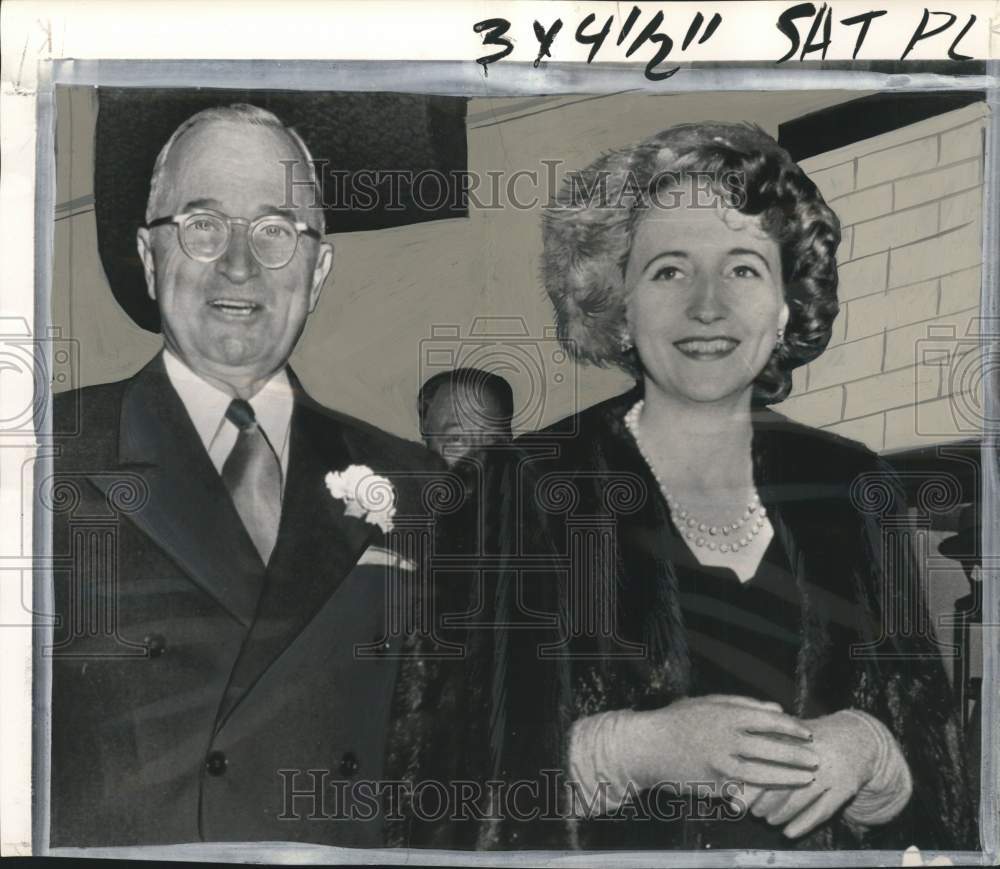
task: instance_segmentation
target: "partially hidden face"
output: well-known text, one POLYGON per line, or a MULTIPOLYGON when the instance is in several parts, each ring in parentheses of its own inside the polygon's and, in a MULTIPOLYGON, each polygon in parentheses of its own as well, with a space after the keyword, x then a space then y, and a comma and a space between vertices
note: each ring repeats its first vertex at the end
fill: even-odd
POLYGON ((488 392, 479 393, 461 386, 445 385, 438 389, 430 403, 423 425, 425 446, 444 458, 449 465, 453 465, 462 457, 479 447, 504 443, 511 439, 510 421, 505 418, 500 404, 488 392))
MULTIPOLYGON (((176 226, 168 225, 139 230, 138 241, 150 295, 158 302, 166 345, 200 375, 224 381, 264 379, 285 364, 316 302, 332 263, 332 247, 301 234, 293 258, 284 268, 270 269, 258 263, 250 248, 246 225, 234 224, 228 249, 218 260, 206 263, 189 258, 180 245, 176 226)), ((175 142, 167 158, 155 219, 205 208, 250 221, 262 215, 282 214, 296 221, 309 222, 322 233, 317 217, 304 208, 287 209, 283 160, 302 161, 303 155, 283 130, 208 120, 191 128, 175 142)), ((296 177, 304 177, 305 167, 297 167, 296 177)))
POLYGON ((748 216, 720 204, 709 207, 693 204, 692 197, 680 190, 670 206, 653 207, 638 221, 626 269, 627 323, 648 383, 674 398, 697 402, 713 402, 745 395, 767 362, 789 314, 785 303, 779 244, 765 232, 759 216, 748 216))

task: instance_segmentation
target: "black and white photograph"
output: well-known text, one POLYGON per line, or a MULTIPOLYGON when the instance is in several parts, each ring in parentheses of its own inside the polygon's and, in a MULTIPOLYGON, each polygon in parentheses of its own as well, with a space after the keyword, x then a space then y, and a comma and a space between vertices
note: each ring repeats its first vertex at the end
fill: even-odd
MULTIPOLYGON (((996 606, 1000 380, 997 256, 996 62, 960 55, 962 9, 935 59, 682 64, 675 72, 647 46, 631 64, 559 63, 560 28, 524 3, 539 48, 536 62, 469 56, 460 75, 443 63, 377 69, 367 61, 321 72, 303 61, 62 63, 38 105, 34 320, 4 315, 4 382, 32 378, 24 408, 6 398, 2 423, 22 552, 9 552, 3 623, 28 625, 30 853, 49 856, 247 862, 580 865, 987 865, 996 859, 996 606)), ((592 52, 646 25, 647 8, 592 4, 597 23, 566 19, 565 39, 610 21, 592 52)), ((481 52, 504 45, 511 22, 476 9, 468 25, 481 52)), ((776 28, 790 41, 819 39, 822 10, 813 24, 782 15, 776 28)), ((707 5, 686 42, 728 27, 707 5)), ((912 47, 934 35, 918 7, 912 47)))

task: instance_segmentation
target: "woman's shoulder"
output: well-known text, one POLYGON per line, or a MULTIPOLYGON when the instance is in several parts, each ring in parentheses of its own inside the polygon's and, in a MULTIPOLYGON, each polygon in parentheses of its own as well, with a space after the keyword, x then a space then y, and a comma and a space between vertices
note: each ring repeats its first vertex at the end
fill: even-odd
POLYGON ((595 450, 600 451, 610 443, 628 435, 624 423, 625 415, 639 397, 637 390, 633 390, 610 397, 575 413, 566 416, 540 430, 523 434, 514 440, 514 446, 521 451, 546 451, 567 461, 571 461, 594 456, 595 450))
POLYGON ((865 443, 826 429, 818 428, 792 419, 771 408, 755 412, 754 427, 775 462, 791 467, 800 466, 807 468, 813 473, 840 479, 849 478, 861 473, 876 471, 889 473, 891 469, 887 462, 865 443))
POLYGON ((516 439, 515 443, 527 445, 535 441, 553 440, 559 438, 574 438, 606 431, 619 422, 623 423, 624 416, 634 403, 640 397, 638 391, 634 389, 598 402, 574 413, 566 415, 557 421, 536 431, 523 434, 516 439))

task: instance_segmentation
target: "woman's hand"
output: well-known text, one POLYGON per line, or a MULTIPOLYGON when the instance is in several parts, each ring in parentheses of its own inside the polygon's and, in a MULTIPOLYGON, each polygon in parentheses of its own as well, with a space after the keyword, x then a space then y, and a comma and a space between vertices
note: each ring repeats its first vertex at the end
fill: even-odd
POLYGON ((821 759, 813 747, 811 729, 782 712, 780 705, 729 695, 711 695, 704 697, 683 699, 655 711, 636 713, 629 737, 629 745, 622 748, 627 757, 626 767, 632 779, 643 788, 663 781, 675 782, 682 788, 691 782, 714 781, 718 783, 735 780, 764 787, 802 788, 811 784, 821 759))
POLYGON ((842 711, 827 716, 802 722, 814 735, 813 745, 820 761, 814 781, 796 790, 764 790, 758 794, 756 790, 744 792, 752 813, 774 825, 786 825, 783 832, 792 839, 803 835, 827 820, 839 809, 851 800, 868 781, 873 773, 877 751, 870 729, 854 715, 842 711))

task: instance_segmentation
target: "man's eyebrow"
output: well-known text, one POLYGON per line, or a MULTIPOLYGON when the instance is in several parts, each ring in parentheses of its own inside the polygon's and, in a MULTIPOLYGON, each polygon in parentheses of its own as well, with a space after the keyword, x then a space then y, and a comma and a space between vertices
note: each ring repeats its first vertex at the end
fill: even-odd
POLYGON ((275 214, 285 216, 295 220, 297 217, 297 213, 296 209, 274 205, 266 204, 259 209, 259 214, 275 214))
MULTIPOLYGON (((184 213, 201 208, 210 208, 216 210, 222 211, 222 203, 214 198, 199 198, 190 200, 183 205, 180 213, 184 213)), ((294 220, 298 218, 294 209, 284 208, 277 205, 266 204, 261 206, 253 217, 268 215, 280 215, 288 217, 294 220)), ((244 215, 228 215, 231 217, 238 217, 244 215)))
POLYGON ((202 208, 213 208, 217 209, 221 204, 219 201, 211 198, 198 198, 186 202, 180 209, 181 213, 187 212, 193 209, 202 208))

